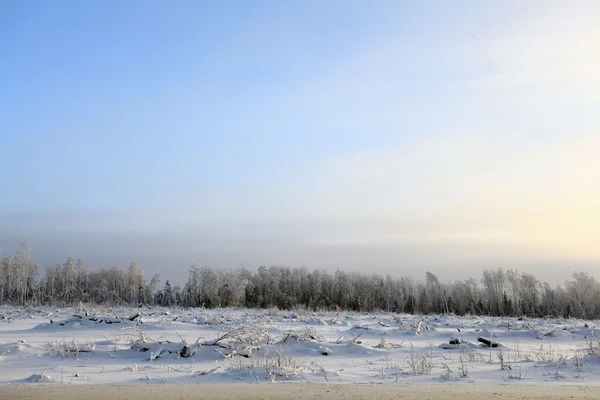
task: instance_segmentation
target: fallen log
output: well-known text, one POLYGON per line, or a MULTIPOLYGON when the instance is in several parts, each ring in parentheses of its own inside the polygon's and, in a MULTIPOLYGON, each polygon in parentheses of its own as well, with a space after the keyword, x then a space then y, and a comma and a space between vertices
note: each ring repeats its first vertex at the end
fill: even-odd
POLYGON ((449 344, 455 345, 459 345, 463 342, 462 341, 460 338, 456 337, 454 338, 453 338, 449 340, 449 344))
POLYGON ((476 340, 481 343, 488 347, 494 348, 499 347, 499 344, 491 339, 482 337, 480 337, 476 340))

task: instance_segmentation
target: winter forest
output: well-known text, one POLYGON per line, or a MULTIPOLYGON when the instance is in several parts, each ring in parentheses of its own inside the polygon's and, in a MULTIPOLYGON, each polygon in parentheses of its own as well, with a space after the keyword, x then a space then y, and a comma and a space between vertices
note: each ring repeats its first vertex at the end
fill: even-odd
POLYGON ((500 268, 483 270, 481 279, 472 278, 463 281, 441 282, 432 272, 426 272, 423 280, 388 275, 368 274, 338 270, 332 273, 322 269, 293 268, 282 266, 260 267, 255 271, 245 268, 227 269, 193 266, 189 267, 189 276, 184 286, 174 285, 167 279, 162 283, 159 274, 147 279, 142 268, 134 261, 125 269, 114 267, 95 270, 87 269, 83 261, 69 257, 64 264, 54 264, 41 272, 34 259, 32 245, 25 241, 14 254, 3 257, 0 272, 0 304, 73 306, 82 303, 113 305, 152 305, 213 308, 218 307, 231 307, 363 311, 380 311, 415 314, 434 314, 445 313, 498 316, 557 317, 574 317, 591 319, 600 317, 600 284, 594 277, 578 271, 562 286, 553 287, 530 274, 500 268))

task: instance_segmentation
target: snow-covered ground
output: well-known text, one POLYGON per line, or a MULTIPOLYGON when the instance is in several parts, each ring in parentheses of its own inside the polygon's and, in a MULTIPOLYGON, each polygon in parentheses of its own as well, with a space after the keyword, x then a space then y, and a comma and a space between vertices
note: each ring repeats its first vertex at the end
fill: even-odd
POLYGON ((517 319, 513 318, 399 315, 388 313, 321 313, 244 309, 173 309, 157 308, 29 309, 0 307, 0 385, 46 382, 72 384, 139 383, 261 382, 284 381, 331 383, 398 383, 559 384, 600 385, 600 322, 569 319, 517 319))

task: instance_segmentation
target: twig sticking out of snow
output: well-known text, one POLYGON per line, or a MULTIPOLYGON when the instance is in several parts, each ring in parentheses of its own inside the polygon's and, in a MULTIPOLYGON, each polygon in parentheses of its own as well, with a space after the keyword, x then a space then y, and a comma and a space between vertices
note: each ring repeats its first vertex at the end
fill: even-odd
POLYGON ((261 331, 254 327, 248 327, 242 326, 222 334, 213 341, 200 343, 204 346, 221 346, 225 342, 231 342, 246 345, 256 345, 260 343, 264 343, 269 344, 272 340, 271 335, 265 330, 261 331))
POLYGON ((195 370, 192 372, 192 376, 197 377, 197 376, 201 376, 213 374, 219 369, 222 367, 220 366, 215 366, 217 367, 207 370, 199 371, 201 370, 195 370))
POLYGON ((301 331, 291 331, 287 332, 282 340, 284 343, 290 338, 296 339, 298 341, 302 342, 309 341, 318 340, 317 332, 314 328, 307 326, 301 331))
POLYGON ((86 313, 86 315, 90 315, 90 312, 89 311, 84 304, 80 301, 78 307, 79 309, 83 309, 86 313))
POLYGON ((422 332, 421 331, 423 321, 422 320, 420 321, 419 322, 415 332, 416 335, 421 335, 422 332))

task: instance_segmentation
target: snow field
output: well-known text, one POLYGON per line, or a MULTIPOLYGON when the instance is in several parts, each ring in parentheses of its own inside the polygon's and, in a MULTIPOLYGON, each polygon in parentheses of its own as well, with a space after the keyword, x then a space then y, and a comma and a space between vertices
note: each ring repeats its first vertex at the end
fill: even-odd
POLYGON ((600 351, 598 322, 573 319, 525 319, 450 315, 426 316, 383 313, 320 312, 243 309, 85 308, 78 309, 15 308, 2 306, 0 310, 0 384, 75 384, 271 382, 374 383, 555 384, 600 385, 600 351))

